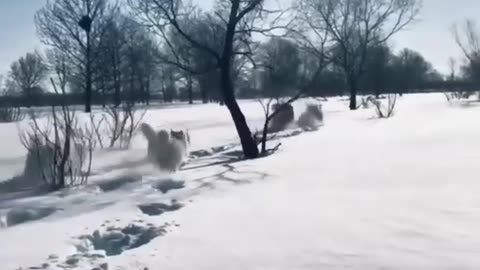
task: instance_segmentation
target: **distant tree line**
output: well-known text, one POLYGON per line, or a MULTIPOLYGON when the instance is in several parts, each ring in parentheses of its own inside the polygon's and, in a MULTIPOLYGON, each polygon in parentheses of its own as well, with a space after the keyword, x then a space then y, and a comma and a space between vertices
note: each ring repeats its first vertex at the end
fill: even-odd
MULTIPOLYGON (((151 101, 164 102, 182 101, 195 102, 221 102, 220 90, 214 77, 219 76, 216 70, 200 75, 192 74, 174 66, 154 62, 154 56, 149 57, 146 53, 154 53, 155 46, 144 50, 138 49, 139 56, 132 56, 128 59, 128 54, 121 52, 103 52, 95 60, 97 69, 93 85, 92 104, 99 106, 110 104, 119 104, 126 101, 147 104, 151 101)), ((368 49, 364 72, 359 81, 359 94, 372 94, 433 92, 457 90, 474 91, 480 88, 475 71, 475 65, 469 62, 459 66, 457 71, 453 70, 450 74, 440 75, 420 53, 406 48, 394 54, 386 44, 368 49)), ((273 37, 266 41, 258 43, 257 61, 260 67, 246 67, 238 74, 236 91, 239 98, 256 98, 269 96, 286 97, 294 94, 302 80, 304 69, 315 68, 307 66, 310 56, 289 38, 273 37)), ((48 91, 48 63, 39 52, 31 52, 20 58, 12 64, 2 87, 4 95, 0 99, 0 104, 7 102, 21 107, 58 105, 61 101, 60 97, 48 91)), ((348 87, 341 68, 332 62, 327 65, 307 89, 308 95, 324 97, 342 95, 348 95, 348 87)), ((82 79, 72 75, 68 103, 72 105, 84 105, 84 95, 80 83, 82 79)), ((200 61, 201 57, 192 57, 192 61, 200 61)), ((128 42, 121 45, 127 46, 128 42)))

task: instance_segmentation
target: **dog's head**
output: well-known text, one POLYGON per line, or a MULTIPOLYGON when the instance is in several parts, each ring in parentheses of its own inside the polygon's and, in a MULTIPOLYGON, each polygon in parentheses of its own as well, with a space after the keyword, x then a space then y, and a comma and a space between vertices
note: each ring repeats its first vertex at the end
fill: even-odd
POLYGON ((187 137, 185 132, 182 130, 178 131, 172 130, 170 130, 170 136, 171 134, 172 138, 174 138, 178 140, 186 141, 186 137, 187 137))

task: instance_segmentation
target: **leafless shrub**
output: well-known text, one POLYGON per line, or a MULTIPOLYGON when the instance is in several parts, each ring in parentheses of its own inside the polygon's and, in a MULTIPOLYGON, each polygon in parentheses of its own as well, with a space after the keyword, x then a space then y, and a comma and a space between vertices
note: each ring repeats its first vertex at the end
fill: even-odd
POLYGON ((397 96, 396 94, 390 94, 386 96, 387 104, 385 107, 381 100, 378 99, 373 96, 369 96, 368 99, 369 102, 374 105, 376 114, 378 118, 389 118, 393 116, 395 111, 397 96))
POLYGON ((450 92, 445 92, 444 95, 447 100, 448 103, 451 103, 456 100, 458 101, 465 100, 469 99, 473 94, 474 96, 474 92, 468 91, 454 91, 450 92))
MULTIPOLYGON (((92 162, 92 153, 95 146, 94 131, 88 124, 81 125, 74 111, 69 108, 65 103, 59 108, 53 106, 51 110, 51 114, 43 125, 40 123, 38 118, 32 109, 30 113, 31 119, 28 127, 20 131, 20 140, 28 152, 24 173, 24 178, 36 178, 40 177, 52 190, 58 190, 65 187, 85 184, 88 180, 90 174, 92 162)), ((53 86, 58 95, 59 92, 52 79, 51 81, 53 86)), ((66 95, 63 86, 61 95, 66 95)))
POLYGON ((105 113, 101 115, 100 119, 97 120, 94 115, 91 115, 91 123, 92 123, 96 139, 101 148, 109 147, 111 148, 117 146, 121 148, 128 148, 132 138, 147 111, 145 109, 141 109, 132 104, 125 104, 121 106, 111 106, 105 109, 105 113))

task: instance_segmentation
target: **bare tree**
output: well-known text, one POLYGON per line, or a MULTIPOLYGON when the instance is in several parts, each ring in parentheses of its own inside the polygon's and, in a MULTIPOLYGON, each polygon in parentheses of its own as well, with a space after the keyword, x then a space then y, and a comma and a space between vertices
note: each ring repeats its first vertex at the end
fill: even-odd
POLYGON ((382 92, 388 91, 391 85, 392 78, 391 73, 391 64, 393 56, 391 52, 389 47, 384 44, 384 45, 368 48, 368 53, 365 65, 365 73, 362 78, 361 83, 362 87, 366 91, 372 91, 375 95, 376 98, 378 98, 382 92))
POLYGON ((101 95, 104 109, 108 104, 113 102, 118 108, 123 101, 131 101, 149 103, 153 79, 156 74, 157 64, 155 58, 158 53, 158 48, 154 36, 150 33, 141 25, 132 18, 121 12, 111 16, 110 20, 105 23, 102 35, 100 37, 92 54, 94 59, 92 69, 94 75, 92 84, 97 94, 101 95))
MULTIPOLYGON (((201 13, 196 7, 180 0, 129 0, 130 4, 134 11, 143 18, 146 24, 154 26, 167 45, 171 47, 175 60, 179 60, 168 38, 168 31, 175 31, 196 48, 208 53, 213 57, 220 72, 220 87, 224 103, 230 112, 242 145, 245 158, 255 158, 259 156, 259 151, 243 113, 236 99, 234 82, 232 76, 232 64, 235 58, 239 56, 251 57, 252 53, 249 44, 249 39, 245 38, 251 36, 252 32, 263 33, 275 27, 259 28, 263 19, 272 14, 281 15, 281 13, 265 9, 263 0, 253 0, 247 1, 243 0, 217 1, 214 13, 208 15, 214 18, 218 18, 222 25, 212 24, 211 27, 221 27, 217 33, 222 34, 224 38, 219 40, 221 51, 217 50, 197 39, 194 34, 188 31, 185 24, 192 16, 196 16, 201 13), (236 50, 238 44, 245 44, 244 50, 236 50)), ((181 61, 173 61, 177 64, 181 61)))
POLYGON ((92 56, 99 40, 105 28, 106 22, 110 19, 114 9, 108 6, 107 0, 49 0, 45 6, 36 13, 35 20, 37 31, 43 43, 64 52, 68 57, 79 76, 83 76, 84 79, 81 86, 85 93, 85 112, 91 112, 93 75, 92 64, 94 60, 92 56))
MULTIPOLYGON (((272 150, 267 149, 268 134, 271 121, 277 117, 286 118, 290 118, 293 113, 293 108, 291 104, 301 98, 308 96, 308 92, 313 86, 321 75, 324 69, 329 63, 325 56, 327 39, 325 35, 320 35, 320 41, 315 48, 311 47, 304 48, 303 53, 303 59, 310 59, 309 63, 303 63, 300 68, 299 75, 299 82, 295 89, 295 94, 288 98, 281 99, 272 95, 267 102, 260 101, 264 112, 265 118, 263 129, 259 143, 261 144, 261 154, 264 155, 270 152, 278 149, 280 145, 275 146, 272 150), (277 100, 277 104, 272 104, 273 100, 277 100)), ((297 36, 301 32, 296 32, 295 36, 297 36)))
POLYGON ((470 61, 477 60, 480 56, 480 33, 477 28, 476 24, 473 20, 469 19, 465 21, 465 22, 461 29, 459 29, 458 25, 454 24, 451 29, 454 37, 455 41, 462 51, 465 57, 470 61))
POLYGON ((393 69, 393 80, 395 84, 395 89, 398 94, 412 92, 422 88, 431 75, 436 72, 431 64, 419 53, 410 49, 402 49, 392 60, 391 68, 393 69))
POLYGON ((268 133, 281 131, 287 127, 294 119, 294 108, 290 104, 296 100, 292 100, 287 104, 285 104, 286 100, 282 100, 291 94, 295 94, 298 90, 300 75, 300 66, 301 62, 299 50, 295 43, 285 38, 276 37, 272 37, 269 41, 259 46, 260 52, 257 57, 257 72, 259 72, 260 86, 263 96, 268 98, 265 102, 262 98, 258 100, 264 112, 265 120, 260 140, 261 146, 260 151, 262 155, 266 155, 268 151, 266 147, 268 133))
POLYGON ((350 93, 350 109, 355 110, 357 107, 356 102, 359 80, 364 71, 364 67, 368 48, 377 45, 384 43, 392 36, 403 29, 415 19, 419 12, 421 5, 421 0, 301 0, 301 7, 309 14, 308 18, 310 19, 308 23, 313 29, 325 29, 329 34, 335 43, 335 50, 332 50, 331 58, 343 69, 350 93))
MULTIPOLYGON (((290 62, 290 64, 283 63, 283 64, 297 66, 294 70, 296 69, 297 84, 291 85, 292 89, 292 96, 280 100, 279 96, 271 95, 268 101, 260 101, 264 112, 265 118, 263 130, 259 142, 261 145, 261 154, 264 155, 272 151, 267 148, 269 125, 273 119, 284 114, 286 118, 290 118, 293 113, 293 108, 291 104, 299 99, 308 95, 310 90, 315 86, 322 74, 325 68, 332 62, 327 56, 330 49, 331 38, 329 37, 329 33, 324 26, 320 24, 312 25, 313 19, 307 9, 301 4, 296 7, 297 14, 293 17, 296 24, 288 24, 287 31, 285 37, 289 44, 281 49, 289 48, 292 45, 298 50, 295 57, 285 57, 286 62, 290 62), (277 104, 272 104, 273 100, 277 100, 277 104), (295 40, 293 44, 288 40, 295 40)), ((265 69, 269 70, 271 63, 259 66, 265 69)), ((270 57, 275 58, 279 55, 274 50, 274 53, 270 53, 270 57)), ((279 148, 280 144, 273 148, 273 152, 279 148)))
POLYGON ((448 92, 445 92, 444 95, 447 100, 448 103, 452 103, 453 100, 463 96, 459 91, 455 89, 455 82, 457 79, 457 75, 456 73, 457 63, 455 59, 456 58, 450 57, 447 62, 447 64, 449 69, 449 73, 446 81, 447 83, 447 88, 448 92))
MULTIPOLYGON (((171 27, 168 33, 168 41, 163 48, 163 54, 160 58, 163 63, 170 64, 174 63, 178 70, 177 72, 180 76, 184 80, 189 96, 193 95, 191 85, 196 79, 203 103, 212 102, 219 102, 223 104, 220 86, 220 70, 218 66, 218 60, 210 53, 197 47, 186 39, 177 31, 171 27)), ((217 41, 225 39, 226 28, 220 16, 213 16, 208 13, 195 13, 187 20, 181 22, 185 31, 201 44, 204 44, 221 55, 224 43, 217 41)), ((235 89, 244 72, 246 65, 249 61, 248 55, 236 55, 232 60, 231 76, 235 89)), ((243 33, 237 39, 243 42, 234 42, 234 51, 247 51, 246 44, 252 44, 250 38, 243 33)))
POLYGON ((48 72, 48 68, 44 61, 43 57, 37 52, 32 53, 28 53, 13 63, 11 65, 9 75, 10 79, 15 85, 22 93, 22 95, 26 98, 28 106, 31 106, 33 101, 37 95, 42 92, 41 83, 45 79, 48 72))
POLYGON ((449 79, 453 81, 456 77, 456 71, 457 63, 455 59, 456 58, 450 57, 447 62, 449 70, 449 79))
POLYGON ((122 89, 124 79, 123 78, 122 67, 126 66, 125 61, 124 53, 126 45, 126 41, 125 32, 122 31, 126 24, 122 14, 118 14, 118 16, 115 16, 105 24, 104 33, 99 41, 97 50, 94 50, 93 57, 99 61, 94 61, 94 73, 97 75, 94 81, 95 86, 103 96, 104 108, 108 102, 107 97, 113 95, 113 99, 112 101, 115 106, 120 106, 122 99, 122 89))
MULTIPOLYGON (((186 40, 177 32, 171 30, 169 37, 172 47, 176 51, 172 51, 168 45, 163 47, 163 48, 167 54, 170 52, 178 57, 181 62, 192 69, 178 68, 173 68, 175 69, 164 67, 169 64, 161 60, 165 70, 164 75, 170 75, 167 73, 177 73, 184 85, 187 91, 187 96, 189 104, 193 104, 193 82, 194 78, 197 74, 191 70, 195 69, 201 70, 194 67, 205 61, 204 56, 209 57, 211 55, 205 55, 186 40)), ((204 38, 209 36, 208 31, 202 31, 203 29, 196 29, 199 31, 187 30, 191 33, 198 33, 198 37, 203 36, 204 38)), ((201 24, 197 21, 191 21, 187 26, 192 28, 196 27, 200 28, 201 24)))
POLYGON ((455 41, 462 51, 464 55, 467 60, 467 64, 464 68, 464 72, 466 77, 471 81, 478 87, 480 84, 480 31, 473 20, 466 20, 464 24, 460 30, 457 24, 452 26, 452 31, 455 41))
POLYGON ((268 97, 283 97, 295 91, 298 85, 300 77, 300 69, 301 61, 299 49, 295 43, 287 39, 277 37, 273 37, 266 43, 261 46, 259 57, 260 68, 263 70, 261 78, 262 80, 262 87, 268 97))

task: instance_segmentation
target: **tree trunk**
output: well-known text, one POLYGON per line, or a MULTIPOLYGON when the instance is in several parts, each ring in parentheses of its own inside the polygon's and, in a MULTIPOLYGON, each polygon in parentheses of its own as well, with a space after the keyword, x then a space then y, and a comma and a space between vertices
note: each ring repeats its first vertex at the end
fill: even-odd
POLYGON ((239 135, 243 151, 245 158, 249 159, 253 159, 259 157, 259 153, 256 142, 253 137, 246 121, 245 117, 240 108, 235 98, 233 88, 233 84, 231 80, 230 67, 229 60, 224 61, 221 68, 221 82, 222 90, 224 98, 224 102, 229 110, 235 125, 238 135, 239 135))
POLYGON ((92 90, 92 82, 91 61, 91 56, 90 58, 91 51, 90 32, 87 31, 86 60, 86 79, 85 100, 85 112, 90 113, 91 111, 92 90))
POLYGON ((207 104, 208 102, 207 92, 203 87, 201 90, 202 100, 202 102, 203 104, 207 104))
POLYGON ((166 88, 163 84, 162 89, 163 102, 166 103, 168 102, 167 98, 166 89, 166 88))
POLYGON ((357 94, 357 86, 356 79, 352 77, 354 76, 349 76, 348 81, 350 93, 350 104, 349 106, 350 110, 356 110, 357 108, 357 104, 356 100, 357 94))
POLYGON ((188 86, 187 84, 188 92, 188 96, 189 104, 193 104, 193 86, 192 77, 189 73, 189 75, 187 75, 187 80, 188 86))
POLYGON ((114 93, 114 102, 115 108, 121 105, 121 85, 119 81, 119 65, 117 65, 117 59, 118 59, 114 54, 113 59, 113 73, 114 93))
POLYGON ((240 1, 231 1, 232 3, 230 14, 225 35, 225 39, 222 54, 219 60, 220 74, 220 84, 224 102, 229 110, 241 142, 243 153, 245 158, 250 159, 258 158, 259 152, 256 142, 252 135, 245 118, 236 100, 231 74, 232 59, 233 53, 233 47, 236 25, 240 19, 237 17, 240 5, 240 1))
POLYGON ((134 80, 135 80, 134 73, 135 72, 133 67, 131 67, 129 79, 129 96, 127 99, 127 103, 130 104, 135 104, 136 98, 136 92, 134 80))
POLYGON ((151 93, 150 87, 151 87, 150 83, 150 79, 148 79, 146 83, 146 104, 147 106, 150 105, 151 94, 150 91, 151 93))
POLYGON ((102 102, 102 108, 105 109, 106 107, 108 94, 106 88, 106 82, 105 77, 103 74, 101 79, 101 84, 102 102))
POLYGON ((25 102, 27 108, 31 108, 33 105, 33 100, 32 96, 30 92, 27 87, 27 89, 23 90, 23 95, 25 102))
POLYGON ((268 132, 268 128, 270 120, 269 117, 269 112, 270 108, 267 108, 266 117, 262 134, 261 149, 261 151, 262 155, 266 154, 267 150, 266 148, 268 132))
POLYGON ((208 103, 208 96, 207 89, 206 85, 207 85, 205 81, 206 80, 204 76, 207 76, 205 75, 200 75, 203 77, 199 77, 198 82, 200 90, 201 100, 202 98, 202 103, 204 104, 208 103))

